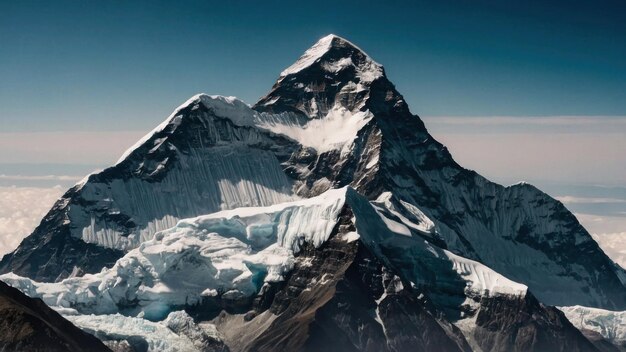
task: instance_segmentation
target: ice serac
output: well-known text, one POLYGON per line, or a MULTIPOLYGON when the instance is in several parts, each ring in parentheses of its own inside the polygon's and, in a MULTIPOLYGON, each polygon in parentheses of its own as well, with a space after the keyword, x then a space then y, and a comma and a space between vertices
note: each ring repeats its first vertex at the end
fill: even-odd
POLYGON ((235 98, 200 94, 190 99, 180 107, 165 121, 126 152, 116 165, 89 176, 65 193, 30 236, 23 241, 16 251, 4 257, 0 263, 0 270, 5 273, 10 271, 42 281, 56 281, 72 275, 97 272, 112 265, 127 252, 153 236, 157 231, 172 227, 180 219, 243 206, 263 206, 294 199, 292 182, 284 173, 280 163, 288 158, 296 145, 295 141, 252 126, 257 113, 235 98))
POLYGON ((160 322, 154 322, 141 318, 124 316, 120 314, 108 315, 81 315, 70 313, 65 317, 84 330, 95 335, 114 351, 140 351, 163 352, 193 351, 210 352, 227 352, 228 348, 222 342, 214 326, 208 323, 197 325, 190 316, 183 311, 177 311, 169 314, 166 319, 160 322))
MULTIPOLYGON (((614 309, 626 309, 626 291, 623 270, 609 259, 571 213, 559 202, 531 185, 523 183, 507 187, 493 183, 471 170, 465 169, 456 163, 446 148, 429 134, 419 117, 411 113, 404 99, 387 78, 384 69, 360 49, 345 39, 332 35, 322 39, 310 49, 292 66, 283 72, 269 93, 255 104, 254 109, 265 113, 292 115, 306 121, 324 121, 336 110, 347 110, 351 115, 368 114, 368 120, 342 147, 330 150, 305 149, 292 157, 286 169, 296 181, 298 194, 305 197, 318 194, 328 188, 350 185, 370 199, 376 199, 387 191, 394 195, 398 204, 409 204, 417 207, 432 220, 437 231, 430 239, 440 238, 439 245, 458 255, 483 263, 508 278, 527 285, 541 301, 548 304, 569 305, 577 304, 614 309)), ((411 210, 403 210, 398 217, 410 218, 411 210)))

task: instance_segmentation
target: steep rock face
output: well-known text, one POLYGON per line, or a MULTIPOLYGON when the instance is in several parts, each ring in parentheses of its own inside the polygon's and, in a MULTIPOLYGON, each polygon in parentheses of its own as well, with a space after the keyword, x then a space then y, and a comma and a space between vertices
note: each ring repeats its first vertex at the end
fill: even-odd
POLYGON ((418 293, 409 287, 405 288, 401 279, 390 271, 373 256, 360 241, 351 239, 349 234, 356 230, 352 221, 353 216, 350 207, 346 207, 330 239, 320 247, 306 246, 299 254, 294 268, 289 278, 278 292, 270 290, 263 293, 260 301, 270 301, 269 310, 262 313, 263 307, 249 320, 241 323, 237 329, 233 329, 232 317, 221 316, 215 321, 227 336, 231 330, 248 330, 248 326, 264 326, 262 331, 250 336, 234 334, 228 342, 235 350, 260 351, 290 350, 295 351, 403 351, 407 350, 428 351, 470 351, 469 346, 460 331, 444 319, 437 318, 425 302, 418 299, 418 293), (257 321, 268 321, 268 311, 273 318, 265 325, 257 321))
POLYGON ((29 298, 19 291, 0 281, 0 350, 9 351, 110 351, 99 339, 84 332, 65 319, 47 306, 41 300, 29 298))
POLYGON ((464 169, 455 162, 446 148, 429 135, 420 118, 410 113, 407 104, 386 76, 384 70, 350 42, 335 36, 329 36, 317 43, 293 66, 283 73, 268 95, 260 100, 253 108, 263 112, 300 114, 310 119, 323 119, 325 113, 339 107, 356 112, 369 112, 373 118, 358 132, 350 149, 308 153, 306 158, 291 157, 291 175, 304 185, 297 189, 300 195, 309 196, 321 192, 320 179, 326 187, 337 187, 349 184, 373 200, 385 191, 390 191, 399 198, 420 208, 434 221, 446 247, 460 255, 482 262, 511 279, 527 284, 543 302, 550 304, 582 305, 620 309, 626 309, 626 289, 620 278, 625 272, 609 259, 571 213, 559 202, 528 184, 503 187, 487 180, 471 170, 464 169))
POLYGON ((483 298, 480 303, 480 308, 476 316, 476 326, 472 337, 476 341, 483 351, 560 351, 595 351, 596 349, 567 319, 558 309, 541 305, 532 295, 528 295, 516 299, 506 298, 483 298))

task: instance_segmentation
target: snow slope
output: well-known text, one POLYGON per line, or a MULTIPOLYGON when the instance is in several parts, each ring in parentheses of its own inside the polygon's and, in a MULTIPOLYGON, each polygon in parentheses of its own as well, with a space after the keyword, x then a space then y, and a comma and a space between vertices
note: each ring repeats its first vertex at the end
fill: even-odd
MULTIPOLYGON (((315 63, 320 61, 325 54, 330 50, 333 45, 337 45, 337 42, 342 42, 349 46, 356 47, 355 45, 343 38, 331 34, 322 38, 310 48, 292 65, 280 73, 279 81, 286 78, 287 76, 296 74, 315 63)), ((383 75, 383 69, 381 65, 377 63, 367 56, 367 60, 365 65, 355 65, 350 57, 343 58, 334 62, 325 63, 324 67, 328 73, 336 73, 349 67, 356 69, 358 75, 364 82, 370 82, 383 75)))
POLYGON ((626 311, 612 311, 594 308, 579 306, 572 306, 568 307, 557 307, 563 312, 573 325, 580 329, 590 330, 598 333, 608 340, 616 345, 626 347, 626 311))

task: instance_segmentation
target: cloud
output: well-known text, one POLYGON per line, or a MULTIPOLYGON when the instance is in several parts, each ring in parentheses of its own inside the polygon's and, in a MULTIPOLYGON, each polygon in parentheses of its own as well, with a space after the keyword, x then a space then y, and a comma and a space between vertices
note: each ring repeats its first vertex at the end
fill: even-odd
POLYGON ((626 232, 620 232, 616 233, 612 233, 592 234, 592 236, 598 243, 605 253, 614 261, 624 268, 626 268, 626 232))
POLYGON ((587 197, 565 196, 558 196, 554 198, 565 204, 592 204, 615 203, 626 203, 626 199, 609 198, 595 197, 587 197))
POLYGON ((543 180, 573 183, 606 184, 622 185, 626 183, 626 136, 626 116, 569 116, 527 117, 505 116, 481 117, 444 116, 436 117, 432 116, 423 118, 428 129, 434 137, 448 147, 455 159, 465 166, 484 174, 488 177, 515 182, 517 180, 543 180))
POLYGON ((66 132, 0 132, 0 150, 4 151, 0 155, 0 163, 76 163, 99 164, 113 164, 123 152, 145 134, 145 131, 72 131, 66 132))
POLYGON ((84 176, 79 176, 57 175, 39 175, 35 176, 31 175, 10 175, 0 174, 0 180, 8 180, 31 181, 77 181, 81 180, 84 176))
POLYGON ((62 194, 64 189, 59 186, 48 188, 26 187, 0 187, 0 257, 12 251, 18 246, 22 239, 31 233, 54 203, 62 194))
POLYGON ((601 216, 589 214, 584 214, 576 213, 575 215, 583 226, 591 233, 593 237, 605 253, 614 261, 626 269, 626 233, 621 230, 626 228, 626 217, 614 216, 601 216))
POLYGON ((430 116, 423 119, 428 123, 427 127, 439 125, 459 126, 488 127, 492 126, 501 127, 511 127, 511 132, 519 131, 521 126, 522 128, 535 127, 547 128, 551 131, 569 131, 577 129, 582 133, 600 129, 616 132, 623 132, 626 127, 626 116, 494 116, 486 117, 464 116, 430 116))
POLYGON ((626 217, 622 216, 608 216, 591 214, 583 213, 573 213, 579 221, 585 228, 588 232, 601 234, 602 233, 617 233, 621 232, 626 229, 626 217))
POLYGON ((583 124, 613 123, 626 124, 626 116, 611 116, 599 115, 595 116, 581 115, 564 115, 560 116, 481 116, 432 116, 427 118, 440 122, 444 121, 447 123, 467 123, 465 122, 488 124, 512 124, 510 123, 525 124, 560 125, 583 124))

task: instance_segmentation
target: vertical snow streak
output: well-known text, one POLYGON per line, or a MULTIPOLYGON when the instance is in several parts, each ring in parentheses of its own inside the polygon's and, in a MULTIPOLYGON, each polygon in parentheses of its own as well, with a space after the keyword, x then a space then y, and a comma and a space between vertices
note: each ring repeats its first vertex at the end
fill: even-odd
MULTIPOLYGON (((242 147, 230 147, 226 146, 187 155, 180 155, 180 163, 183 167, 170 170, 160 183, 152 183, 136 178, 125 180, 117 179, 108 184, 88 183, 83 190, 83 196, 86 200, 97 202, 101 209, 106 209, 108 217, 93 211, 83 225, 76 230, 75 235, 90 243, 97 243, 106 247, 126 250, 135 247, 140 243, 152 238, 155 232, 172 227, 183 218, 239 207, 264 206, 285 202, 294 199, 291 183, 283 172, 275 156, 268 152, 242 147), (131 221, 138 225, 129 233, 122 233, 126 230, 118 226, 116 222, 106 220, 117 214, 132 214, 131 221), (181 194, 180 189, 189 190, 181 194)), ((72 211, 79 215, 83 210, 78 206, 72 211)))

